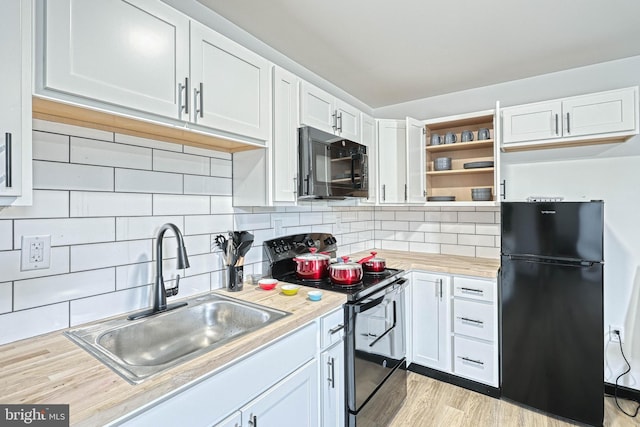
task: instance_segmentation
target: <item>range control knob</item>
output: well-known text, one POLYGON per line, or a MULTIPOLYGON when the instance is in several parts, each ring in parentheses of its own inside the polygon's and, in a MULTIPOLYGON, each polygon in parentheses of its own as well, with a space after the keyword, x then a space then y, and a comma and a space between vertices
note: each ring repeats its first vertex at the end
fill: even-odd
POLYGON ((314 245, 314 241, 310 238, 306 240, 305 243, 307 247, 313 247, 314 245))

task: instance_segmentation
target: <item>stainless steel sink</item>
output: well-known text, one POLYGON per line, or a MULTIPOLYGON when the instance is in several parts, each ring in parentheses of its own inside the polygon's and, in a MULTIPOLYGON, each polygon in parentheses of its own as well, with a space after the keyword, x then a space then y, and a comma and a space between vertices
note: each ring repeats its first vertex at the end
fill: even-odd
POLYGON ((132 383, 138 383, 151 376, 216 348, 247 333, 254 331, 290 314, 286 312, 216 294, 209 294, 185 300, 189 303, 182 308, 134 321, 125 318, 113 320, 84 328, 64 332, 68 337, 108 366, 132 383))

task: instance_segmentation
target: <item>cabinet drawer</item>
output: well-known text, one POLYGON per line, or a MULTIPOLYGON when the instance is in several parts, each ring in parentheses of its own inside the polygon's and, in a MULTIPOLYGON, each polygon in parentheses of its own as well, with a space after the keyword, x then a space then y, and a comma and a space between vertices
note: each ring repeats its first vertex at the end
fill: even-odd
POLYGON ((321 318, 321 342, 320 344, 323 349, 343 339, 344 333, 344 312, 341 307, 333 312, 321 318))
POLYGON ((454 339, 454 374, 484 383, 496 386, 495 370, 497 369, 493 344, 485 343, 457 336, 454 339))
POLYGON ((494 307, 489 304, 456 299, 454 302, 454 315, 453 324, 454 333, 461 334, 486 340, 491 341, 495 340, 494 331, 495 320, 494 315, 494 307))
POLYGON ((454 287, 454 296, 467 298, 490 302, 495 302, 495 296, 496 282, 492 280, 485 280, 466 277, 453 277, 454 287))

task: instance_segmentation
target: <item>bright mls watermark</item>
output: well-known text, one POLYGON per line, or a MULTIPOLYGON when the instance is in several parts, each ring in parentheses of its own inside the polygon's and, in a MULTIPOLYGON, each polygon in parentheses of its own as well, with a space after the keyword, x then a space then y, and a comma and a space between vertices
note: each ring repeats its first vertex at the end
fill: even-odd
POLYGON ((46 427, 69 427, 69 405, 65 404, 37 405, 16 405, 14 404, 10 405, 0 404, 0 426, 4 427, 23 426, 46 427))

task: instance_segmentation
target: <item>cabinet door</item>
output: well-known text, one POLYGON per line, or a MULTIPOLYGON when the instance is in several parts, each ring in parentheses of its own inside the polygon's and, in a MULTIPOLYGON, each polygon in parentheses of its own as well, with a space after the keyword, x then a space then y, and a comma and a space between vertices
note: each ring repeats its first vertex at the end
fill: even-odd
POLYGON ((270 65, 267 60, 228 39, 220 34, 197 22, 191 22, 191 72, 192 86, 190 104, 193 121, 202 125, 265 141, 268 139, 270 130, 269 120, 270 65))
POLYGON ((17 200, 13 197, 31 193, 25 186, 30 186, 31 140, 31 2, 18 0, 0 1, 0 14, 3 18, 3 22, 0 26, 0 57, 2 61, 0 76, 4 84, 0 85, 0 154, 0 205, 11 204, 17 200))
POLYGON ((361 142, 360 123, 360 111, 348 104, 336 98, 335 103, 335 107, 337 116, 336 119, 336 133, 343 138, 359 143, 361 142))
POLYGON ((406 122, 407 158, 407 202, 420 203, 425 202, 426 192, 425 186, 426 180, 426 155, 425 128, 423 123, 417 120, 407 117, 406 122))
POLYGON ((446 371, 450 370, 450 323, 449 319, 450 303, 450 277, 446 276, 424 273, 413 273, 412 284, 412 331, 413 350, 412 361, 423 366, 446 371))
POLYGON ((343 341, 321 354, 320 379, 320 385, 322 396, 322 426, 326 427, 339 426, 344 426, 345 398, 344 393, 345 389, 344 378, 344 348, 343 341))
POLYGON ((369 195, 365 202, 369 203, 375 203, 377 199, 376 197, 377 193, 377 161, 376 132, 375 119, 368 115, 361 113, 361 143, 367 147, 368 163, 368 183, 369 195))
POLYGON ((564 137, 619 132, 633 130, 636 125, 635 120, 636 103, 635 90, 631 88, 575 97, 566 99, 562 104, 564 131, 564 137))
POLYGON ((214 427, 241 427, 242 425, 242 418, 241 413, 240 411, 236 411, 231 415, 215 425, 214 427))
POLYGON ((333 96, 307 82, 301 82, 300 103, 300 121, 302 125, 307 125, 330 133, 334 133, 336 129, 336 122, 335 101, 333 96))
POLYGON ((550 101, 502 109, 503 127, 503 144, 519 142, 558 138, 562 136, 561 101, 550 101))
POLYGON ((245 407, 241 409, 244 427, 268 426, 289 427, 307 426, 311 427, 318 426, 318 399, 317 362, 313 360, 258 397, 245 407))
POLYGON ((406 169, 406 151, 405 132, 406 126, 404 121, 392 120, 378 120, 378 172, 380 203, 402 203, 406 201, 406 177, 405 173, 406 169))
POLYGON ((273 202, 295 202, 297 198, 297 176, 298 166, 297 162, 298 148, 298 136, 297 132, 298 124, 298 93, 299 79, 292 74, 275 66, 273 75, 274 119, 272 150, 273 184, 273 202))
POLYGON ((46 88, 172 118, 185 118, 180 115, 180 96, 185 93, 177 86, 188 78, 189 52, 189 19, 169 6, 154 0, 55 0, 46 2, 44 58, 44 84, 46 88))

